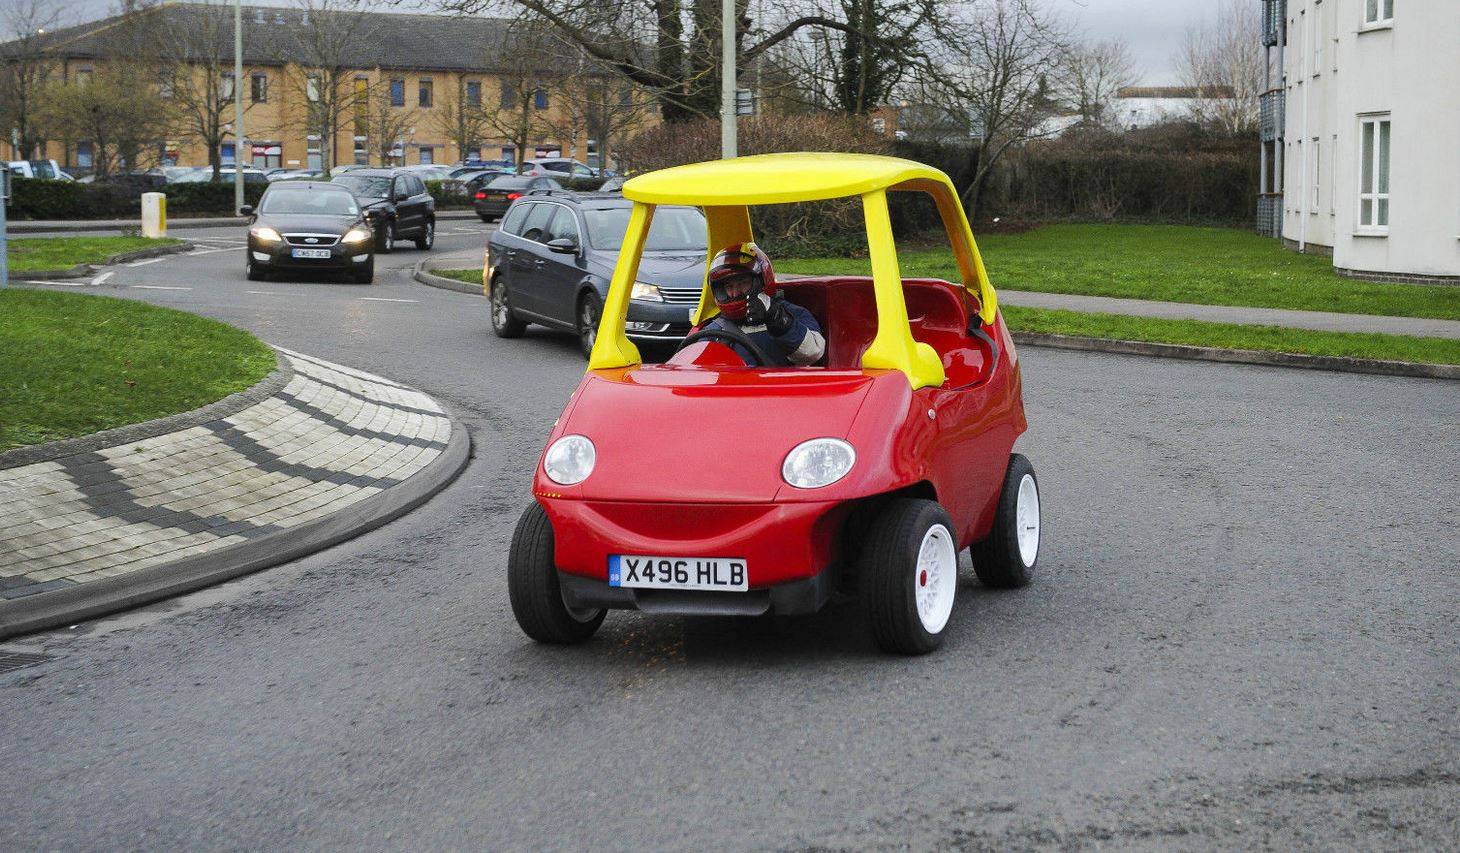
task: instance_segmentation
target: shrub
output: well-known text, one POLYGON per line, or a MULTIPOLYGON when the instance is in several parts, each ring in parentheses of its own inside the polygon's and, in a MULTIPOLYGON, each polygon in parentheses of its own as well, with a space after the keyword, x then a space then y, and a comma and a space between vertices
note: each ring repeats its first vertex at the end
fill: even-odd
MULTIPOLYGON (((140 217, 140 189, 123 185, 17 178, 13 178, 13 193, 7 214, 14 219, 60 220, 140 217)), ((230 181, 169 184, 160 190, 166 195, 169 216, 180 214, 229 214, 233 213, 234 187, 230 181)), ((266 184, 245 183, 245 203, 257 204, 266 184)))
POLYGON ((461 181, 425 181, 426 188, 437 204, 438 208, 447 207, 471 207, 472 198, 461 181))

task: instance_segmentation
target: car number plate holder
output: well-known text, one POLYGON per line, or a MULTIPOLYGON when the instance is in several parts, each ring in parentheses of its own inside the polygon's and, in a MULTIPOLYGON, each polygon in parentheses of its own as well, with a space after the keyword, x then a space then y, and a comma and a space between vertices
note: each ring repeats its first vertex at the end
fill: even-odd
POLYGON ((291 254, 294 259, 329 259, 331 256, 331 250, 322 248, 293 248, 291 254))
POLYGON ((709 557, 663 557, 632 555, 610 555, 609 560, 609 584, 614 587, 703 591, 742 592, 749 590, 746 562, 743 558, 709 557))

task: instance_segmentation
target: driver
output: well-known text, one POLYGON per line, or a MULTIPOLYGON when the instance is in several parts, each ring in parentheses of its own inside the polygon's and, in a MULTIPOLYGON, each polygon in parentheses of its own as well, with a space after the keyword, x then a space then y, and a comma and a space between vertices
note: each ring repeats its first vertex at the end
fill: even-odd
MULTIPOLYGON (((775 360, 770 366, 811 365, 821 360, 825 352, 826 344, 817 321, 807 309, 788 301, 777 292, 770 259, 754 242, 728 246, 711 260, 708 281, 720 314, 704 327, 709 330, 734 326, 757 343, 762 351, 775 360)), ((748 363, 753 359, 743 347, 731 344, 732 348, 748 363)))

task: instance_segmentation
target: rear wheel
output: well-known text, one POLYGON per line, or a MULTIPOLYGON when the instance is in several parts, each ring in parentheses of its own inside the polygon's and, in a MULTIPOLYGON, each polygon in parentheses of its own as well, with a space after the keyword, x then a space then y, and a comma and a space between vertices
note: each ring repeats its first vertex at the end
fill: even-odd
POLYGON ((428 220, 421 234, 415 238, 415 245, 418 250, 426 251, 431 249, 434 244, 434 220, 428 220))
POLYGON ((941 645, 953 607, 957 585, 957 546, 950 518, 940 505, 930 500, 903 498, 887 503, 871 520, 858 563, 858 582, 862 608, 876 644, 885 651, 911 655, 928 653, 941 645))
POLYGON ((554 559, 554 539, 550 521, 541 506, 534 501, 523 513, 514 532, 509 558, 508 577, 510 603, 518 624, 527 635, 538 642, 562 645, 580 643, 589 639, 604 621, 606 610, 569 608, 563 601, 554 559))
POLYGON ((580 298, 577 315, 577 332, 579 337, 581 349, 585 358, 590 358, 596 339, 597 332, 602 313, 602 302, 596 293, 590 292, 585 294, 580 298))
POLYGON ((489 299, 491 307, 491 317, 494 334, 502 338, 515 338, 521 336, 525 330, 527 324, 515 316, 510 305, 510 293, 505 283, 499 276, 492 279, 489 288, 489 299))
POLYGON ((1041 533, 1041 512, 1038 485, 1032 465, 1021 454, 1011 454, 1009 465, 1000 495, 993 528, 985 539, 971 546, 970 550, 975 572, 984 585, 996 588, 1018 588, 1030 583, 1037 564, 1041 533))

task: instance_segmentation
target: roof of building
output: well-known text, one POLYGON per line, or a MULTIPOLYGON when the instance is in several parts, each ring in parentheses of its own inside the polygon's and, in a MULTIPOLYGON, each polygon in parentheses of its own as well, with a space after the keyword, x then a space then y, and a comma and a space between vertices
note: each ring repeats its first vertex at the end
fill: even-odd
MULTIPOLYGON (((510 49, 513 21, 501 18, 344 11, 311 11, 298 8, 244 6, 244 63, 254 65, 311 64, 310 40, 340 44, 338 64, 351 68, 368 68, 489 72, 521 67, 520 57, 513 57, 510 49)), ((195 3, 169 3, 128 15, 118 15, 58 30, 40 37, 40 43, 53 55, 74 58, 98 58, 117 53, 126 40, 126 28, 132 26, 151 37, 160 26, 200 41, 217 41, 219 50, 207 54, 232 56, 233 32, 233 6, 195 3)))

